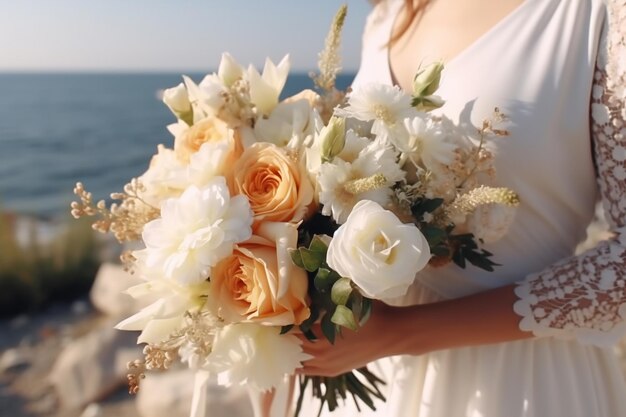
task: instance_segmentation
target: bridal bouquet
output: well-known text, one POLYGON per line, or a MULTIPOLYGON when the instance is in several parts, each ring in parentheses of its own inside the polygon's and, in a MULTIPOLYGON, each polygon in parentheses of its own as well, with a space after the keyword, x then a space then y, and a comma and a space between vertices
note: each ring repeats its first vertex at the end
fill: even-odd
MULTIPOLYGON (((145 344, 145 359, 130 363, 130 390, 136 392, 146 370, 165 369, 178 360, 197 370, 194 413, 201 413, 202 388, 212 374, 224 385, 244 385, 260 393, 270 390, 296 371, 307 358, 296 332, 312 339, 324 337, 333 342, 344 331, 358 331, 371 312, 371 300, 403 296, 421 269, 453 262, 463 268, 467 262, 490 271, 495 264, 479 243, 500 239, 510 223, 518 199, 514 191, 489 186, 494 180, 493 156, 484 144, 493 138, 507 133, 494 127, 504 117, 497 111, 478 128, 459 125, 433 111, 444 103, 436 94, 443 65, 433 63, 416 74, 412 96, 390 85, 370 84, 346 93, 336 90, 335 78, 339 69, 338 45, 345 12, 343 7, 336 17, 320 57, 320 73, 314 79, 319 92, 307 90, 284 100, 279 99, 289 71, 288 56, 276 65, 268 59, 262 72, 239 65, 230 55, 224 53, 217 73, 206 76, 199 84, 184 76, 184 83, 164 91, 163 100, 178 120, 168 127, 174 138, 173 147, 159 146, 145 174, 131 180, 122 193, 112 194, 118 204, 93 203, 91 194, 79 183, 74 191, 81 200, 72 204, 73 216, 100 216, 93 225, 97 230, 113 233, 120 242, 139 241, 142 248, 124 253, 123 260, 145 282, 127 290, 132 297, 150 299, 148 306, 117 325, 118 329, 142 331, 137 342, 145 344), (322 335, 312 332, 315 323, 321 323, 322 335)), ((373 408, 382 381, 365 368, 334 378, 299 377, 301 392, 311 382, 314 394, 332 409, 349 394, 373 408)))

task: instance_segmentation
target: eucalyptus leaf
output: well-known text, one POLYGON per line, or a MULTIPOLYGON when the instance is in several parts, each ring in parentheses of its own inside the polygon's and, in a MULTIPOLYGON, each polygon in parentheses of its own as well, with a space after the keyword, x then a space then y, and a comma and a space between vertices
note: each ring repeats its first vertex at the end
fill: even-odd
POLYGON ((315 235, 312 240, 309 246, 309 250, 313 251, 314 252, 323 253, 325 258, 326 253, 328 249, 328 245, 324 242, 320 236, 321 235, 315 235))
POLYGON ((290 249, 289 252, 290 255, 293 263, 300 268, 304 269, 304 266, 301 254, 299 249, 290 249))
POLYGON ((322 267, 318 269, 318 270, 316 275, 314 279, 314 285, 316 289, 320 292, 328 292, 339 277, 334 271, 322 267))
POLYGON ((334 283, 331 290, 331 299, 335 304, 340 305, 346 305, 348 301, 353 290, 351 279, 343 277, 345 278, 341 278, 334 283))
POLYGON ((344 305, 337 305, 336 309, 331 319, 332 322, 340 326, 348 328, 354 331, 358 330, 358 326, 355 320, 353 312, 349 308, 344 305))
POLYGON ((308 272, 313 272, 320 268, 322 264, 325 260, 325 253, 315 252, 305 248, 300 248, 299 250, 302 260, 304 267, 308 272))

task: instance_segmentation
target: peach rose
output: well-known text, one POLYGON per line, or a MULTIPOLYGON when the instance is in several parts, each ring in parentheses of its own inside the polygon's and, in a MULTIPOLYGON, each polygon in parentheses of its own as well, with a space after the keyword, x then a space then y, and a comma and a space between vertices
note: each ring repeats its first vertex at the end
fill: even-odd
POLYGON ((304 218, 313 201, 314 191, 305 168, 295 157, 288 154, 286 150, 270 143, 255 143, 244 151, 233 167, 228 179, 228 184, 233 195, 241 194, 247 196, 254 214, 255 226, 262 221, 289 222, 298 222, 304 218))
POLYGON ((243 148, 239 139, 238 135, 228 128, 227 124, 221 120, 213 116, 209 116, 195 123, 188 129, 176 137, 174 147, 177 156, 182 162, 187 163, 191 154, 197 152, 204 143, 218 141, 229 141, 231 151, 228 159, 229 161, 227 166, 231 166, 243 151, 243 148))
POLYGON ((297 226, 289 223, 263 222, 251 239, 236 246, 232 255, 222 260, 213 268, 211 276, 212 292, 221 316, 228 321, 235 322, 246 321, 281 326, 301 323, 310 316, 307 300, 307 292, 308 280, 306 272, 293 264, 288 252, 288 248, 295 248, 297 244, 297 226))

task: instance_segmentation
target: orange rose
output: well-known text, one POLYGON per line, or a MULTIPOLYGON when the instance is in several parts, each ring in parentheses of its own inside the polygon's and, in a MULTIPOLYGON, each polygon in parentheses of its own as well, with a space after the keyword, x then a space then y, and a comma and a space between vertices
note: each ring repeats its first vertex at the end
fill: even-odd
POLYGON ((305 271, 295 266, 291 260, 288 249, 297 247, 297 228, 294 224, 284 223, 263 222, 252 238, 244 243, 237 245, 232 255, 219 262, 212 270, 211 276, 212 292, 216 300, 220 315, 228 321, 234 322, 245 321, 281 326, 301 323, 309 317, 310 313, 307 302, 307 276, 305 271))
POLYGON ((299 163, 294 156, 289 155, 284 149, 269 143, 256 143, 244 151, 233 167, 228 179, 228 184, 233 195, 241 194, 247 196, 254 214, 255 227, 262 221, 289 222, 298 222, 304 218, 313 200, 314 191, 303 164, 299 163))
POLYGON ((181 134, 176 137, 174 147, 177 157, 183 162, 187 163, 191 154, 197 152, 204 143, 218 141, 229 141, 231 150, 227 166, 232 165, 239 156, 244 151, 238 136, 229 128, 226 123, 215 117, 209 116, 197 122, 192 126, 181 134))

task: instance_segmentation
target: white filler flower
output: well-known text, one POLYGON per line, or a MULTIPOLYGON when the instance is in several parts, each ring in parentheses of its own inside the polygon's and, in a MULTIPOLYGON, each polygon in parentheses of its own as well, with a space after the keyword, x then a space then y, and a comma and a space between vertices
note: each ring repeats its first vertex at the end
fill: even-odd
POLYGON ((290 334, 280 335, 280 328, 248 323, 240 323, 224 327, 217 335, 213 346, 213 350, 208 359, 209 367, 211 371, 218 373, 219 383, 224 386, 239 385, 245 385, 256 391, 266 391, 278 385, 282 381, 285 374, 293 374, 296 369, 302 367, 300 363, 312 357, 302 351, 300 340, 295 336, 290 334))
POLYGON ((248 239, 251 235, 252 213, 247 199, 241 195, 231 198, 224 177, 216 177, 203 188, 192 186, 188 187, 179 198, 166 199, 161 206, 161 217, 147 224, 142 235, 146 248, 140 251, 148 268, 160 268, 166 278, 185 284, 200 282, 208 278, 210 274, 210 268, 223 258, 231 254, 234 244, 248 239))
POLYGON ((413 282, 417 273, 426 266, 430 258, 430 252, 428 242, 417 227, 412 224, 404 224, 391 212, 382 208, 379 204, 371 201, 360 201, 354 208, 347 220, 335 233, 328 249, 327 258, 328 265, 342 276, 350 278, 362 291, 368 297, 378 299, 403 296, 413 282))
POLYGON ((402 127, 402 123, 405 118, 413 117, 417 112, 411 105, 411 97, 396 86, 372 83, 365 85, 351 93, 348 100, 348 104, 345 108, 335 109, 335 115, 345 117, 352 117, 362 121, 374 121, 372 128, 372 133, 376 134, 381 139, 385 140, 394 135, 394 130, 402 127))

